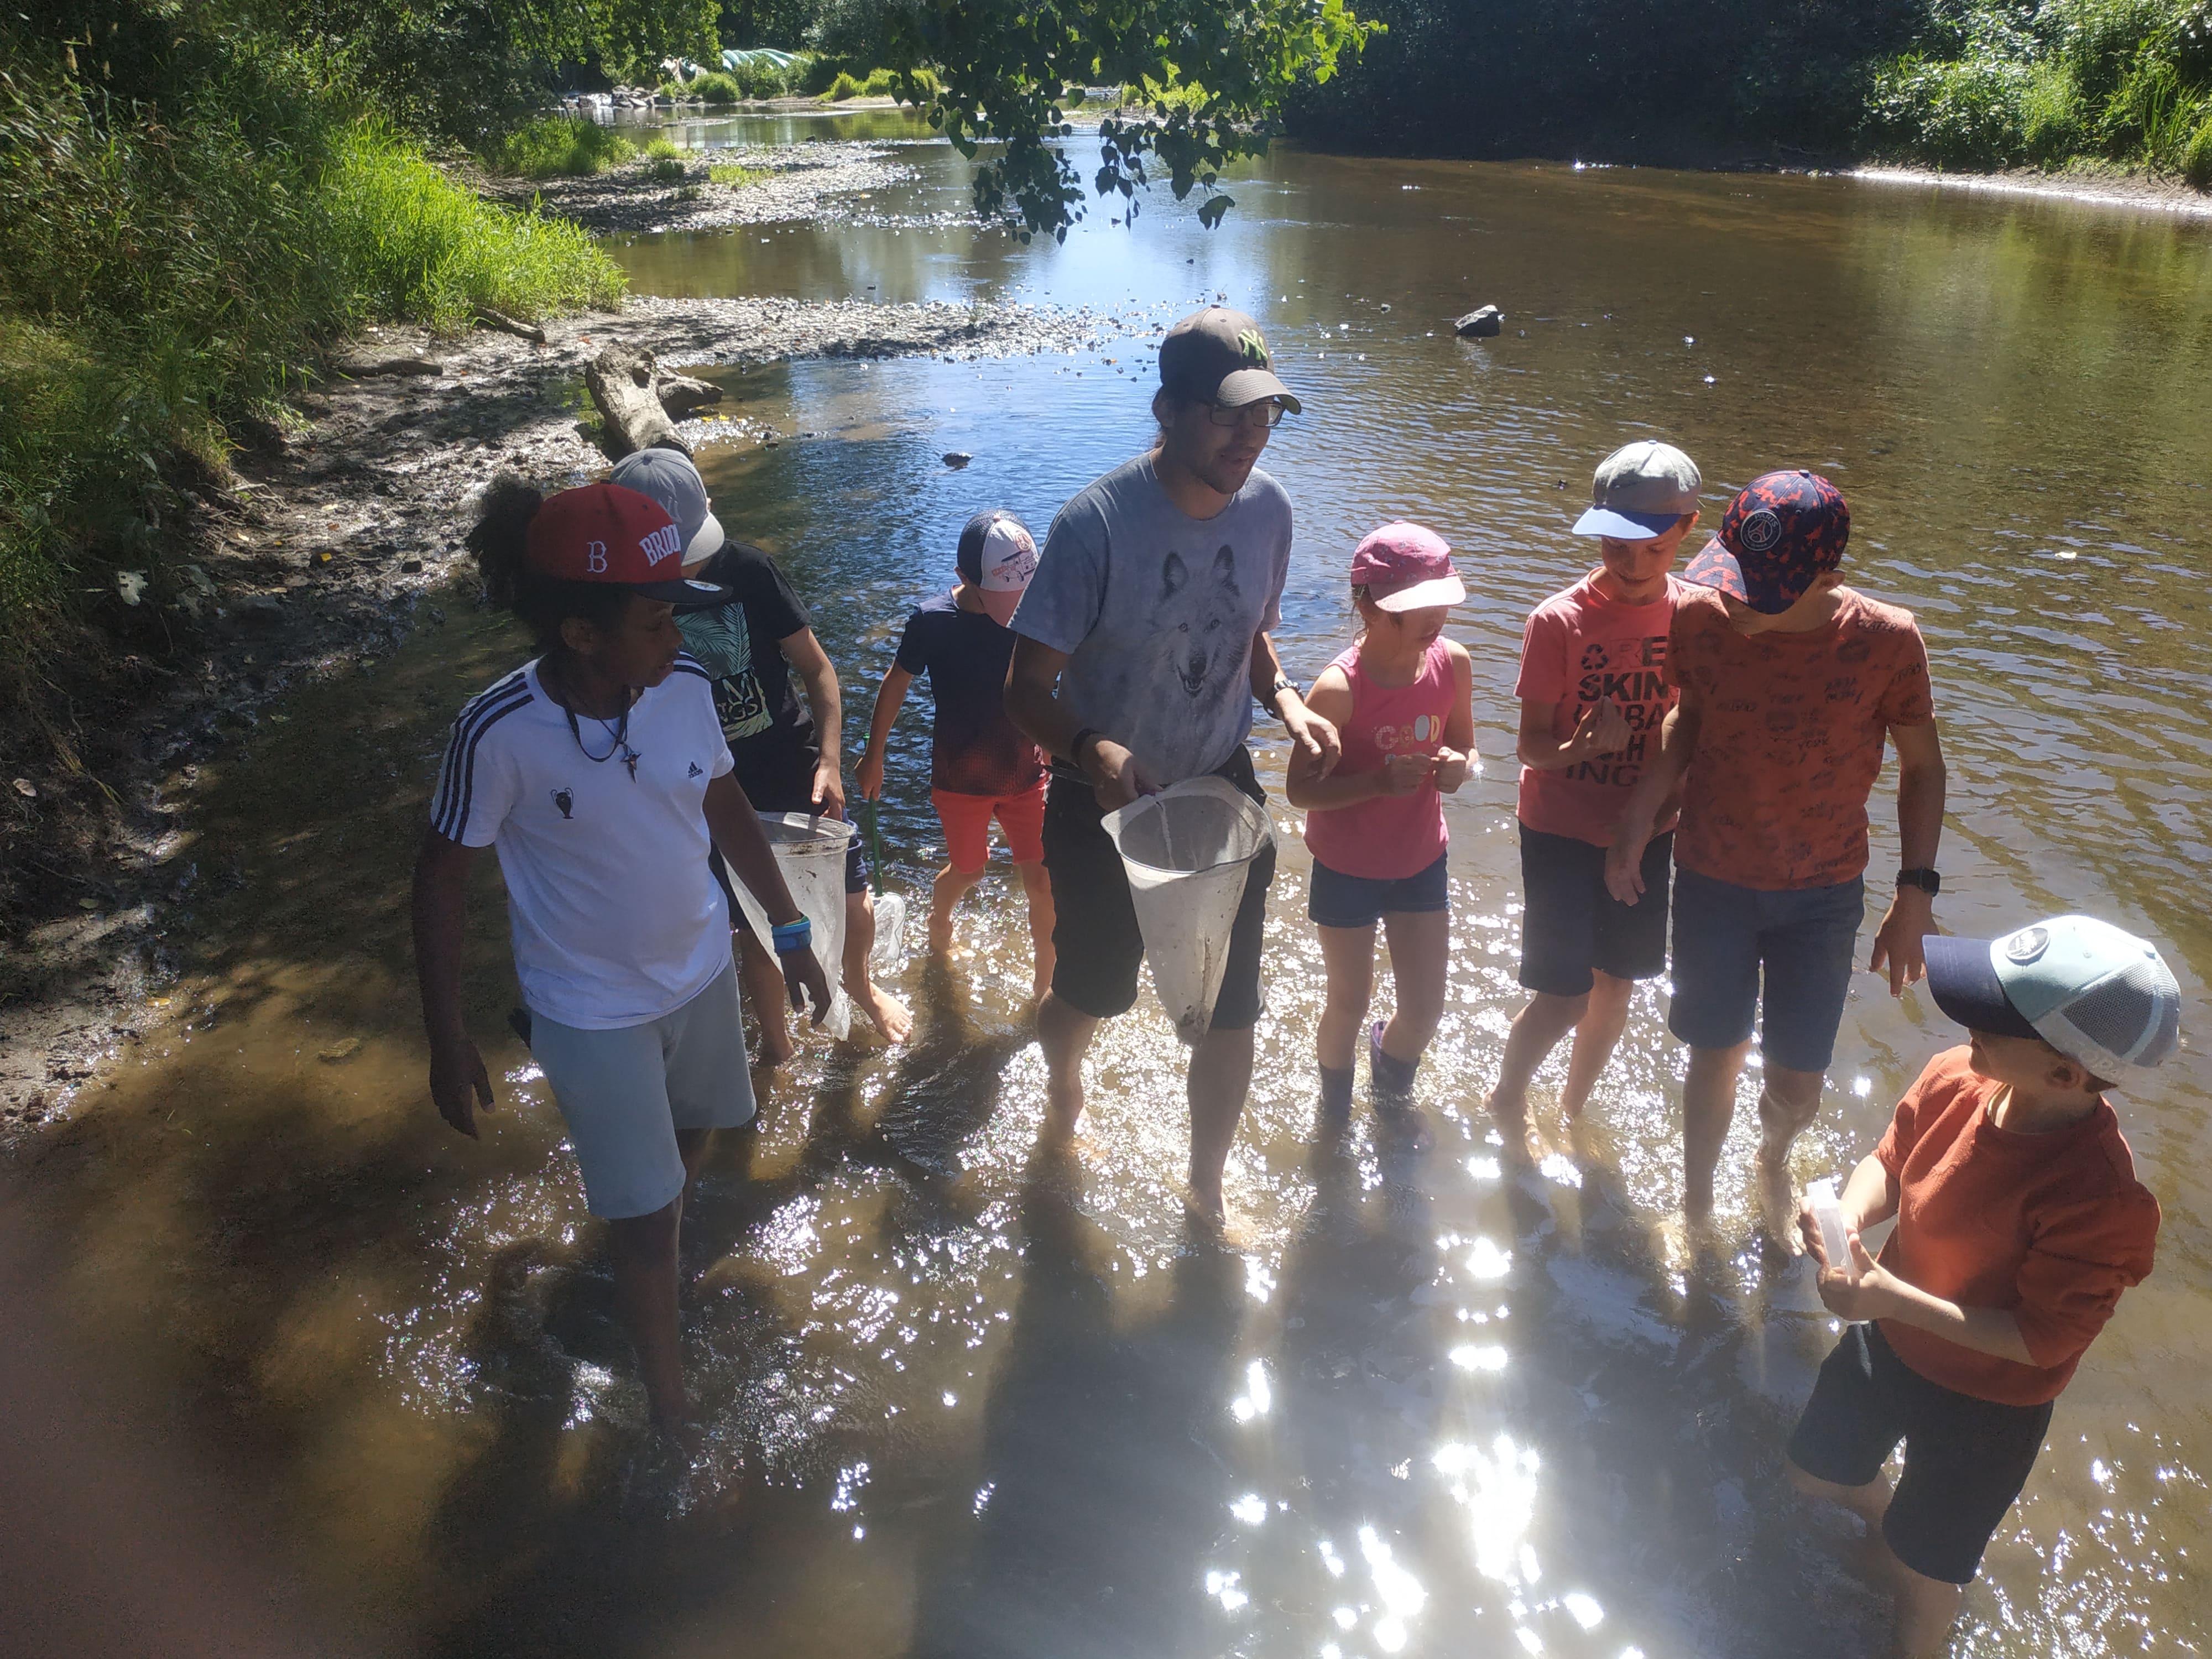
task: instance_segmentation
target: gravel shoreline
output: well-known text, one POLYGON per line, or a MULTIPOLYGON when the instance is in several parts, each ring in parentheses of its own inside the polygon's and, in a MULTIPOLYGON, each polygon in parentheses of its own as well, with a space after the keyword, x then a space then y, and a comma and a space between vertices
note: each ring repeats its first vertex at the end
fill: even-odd
POLYGON ((650 162, 634 161, 593 176, 534 181, 486 178, 474 181, 480 195, 524 209, 536 200, 545 212, 599 234, 644 234, 710 229, 820 216, 830 198, 853 198, 909 179, 914 169, 891 160, 889 146, 817 139, 788 146, 733 148, 693 153, 682 181, 656 182, 649 175, 650 162), (742 185, 712 183, 709 167, 733 163, 769 176, 742 185))
MULTIPOLYGON (((357 668, 391 651, 411 632, 434 591, 467 574, 460 542, 469 497, 496 472, 511 470, 558 488, 605 470, 606 459, 579 428, 576 392, 586 362, 610 344, 645 346, 669 367, 756 364, 784 359, 937 355, 957 360, 1081 351, 1152 325, 1094 311, 761 299, 637 299, 618 313, 591 313, 549 325, 544 346, 489 330, 450 341, 396 328, 370 331, 355 357, 410 358, 437 365, 439 373, 338 378, 295 399, 298 425, 264 449, 235 457, 235 487, 207 499, 198 523, 170 527, 210 580, 201 635, 155 699, 120 711, 130 759, 99 781, 41 775, 37 786, 56 811, 107 814, 100 866, 71 877, 76 908, 14 921, 0 963, 0 1150, 29 1146, 133 1032, 132 1014, 164 973, 163 920, 191 881, 177 852, 189 842, 199 767, 243 738, 298 683, 357 668), (88 801, 88 789, 112 790, 112 809, 88 801)), ((687 422, 692 441, 759 444, 790 436, 762 422, 687 422)))
POLYGON ((2185 217, 2212 217, 2212 197, 2177 180, 2154 178, 2137 173, 2085 167, 2049 172, 2035 169, 2016 169, 1991 173, 1960 173, 1877 166, 1852 170, 1848 176, 1871 182, 1996 195, 2055 199, 2144 211, 2172 213, 2185 217))

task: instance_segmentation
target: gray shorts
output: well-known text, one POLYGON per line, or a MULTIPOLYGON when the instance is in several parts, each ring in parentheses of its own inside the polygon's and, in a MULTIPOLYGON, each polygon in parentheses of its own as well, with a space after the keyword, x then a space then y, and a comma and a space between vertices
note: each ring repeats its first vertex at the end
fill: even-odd
POLYGON ((654 1021, 614 1030, 586 1030, 564 1025, 538 1014, 532 1018, 532 1048, 568 1127, 592 1214, 611 1219, 646 1216, 663 1209, 680 1195, 686 1178, 676 1138, 678 1130, 735 1127, 750 1121, 756 1111, 741 1025, 736 969, 733 963, 690 1001, 654 1021))

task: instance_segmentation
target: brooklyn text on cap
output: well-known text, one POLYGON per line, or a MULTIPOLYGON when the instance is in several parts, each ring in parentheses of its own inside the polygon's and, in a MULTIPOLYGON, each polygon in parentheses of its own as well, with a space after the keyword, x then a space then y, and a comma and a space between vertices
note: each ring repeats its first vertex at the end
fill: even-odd
POLYGON ((1573 526, 1573 533, 1624 540, 1647 540, 1669 531, 1683 515, 1698 510, 1702 475, 1689 457, 1676 447, 1657 441, 1644 440, 1624 446, 1607 456, 1595 471, 1591 506, 1573 526))
POLYGON ((712 510, 705 484, 690 457, 673 449, 654 447, 638 451, 615 463, 608 482, 649 496, 665 508, 678 525, 684 538, 684 562, 687 566, 701 562, 726 545, 726 533, 712 510))
POLYGON ((1716 589, 1764 614, 1778 615, 1789 610, 1822 575, 1839 566, 1850 537, 1850 514, 1844 496, 1829 481, 1807 470, 1771 471, 1753 480, 1731 502, 1717 534, 1681 572, 1684 580, 1716 589))
POLYGON ((1395 612, 1459 604, 1466 599, 1466 589, 1454 566, 1450 547, 1436 532, 1417 524, 1401 521, 1386 525, 1370 533, 1356 548, 1352 564, 1351 582, 1366 589, 1370 599, 1382 610, 1395 612))
POLYGON ((527 562, 538 574, 552 580, 622 586, 646 598, 691 607, 715 605, 731 597, 731 589, 681 577, 683 537, 679 527, 659 502, 637 491, 611 483, 597 483, 561 492, 545 501, 530 524, 526 543, 527 562))
POLYGON ((1236 408, 1266 398, 1274 398, 1292 413, 1301 412, 1302 404, 1272 371, 1270 350, 1255 321, 1246 313, 1223 307, 1210 307, 1181 320, 1167 331, 1158 351, 1162 385, 1174 397, 1236 408))
POLYGON ((2155 1067, 2179 1043, 2179 987, 2154 945, 2095 918, 2069 915, 2041 921, 1990 941, 1931 935, 1923 941, 1929 989, 1939 1008, 1968 1029, 1994 1036, 2036 1036, 2103 1079, 2115 1080, 2155 1067))

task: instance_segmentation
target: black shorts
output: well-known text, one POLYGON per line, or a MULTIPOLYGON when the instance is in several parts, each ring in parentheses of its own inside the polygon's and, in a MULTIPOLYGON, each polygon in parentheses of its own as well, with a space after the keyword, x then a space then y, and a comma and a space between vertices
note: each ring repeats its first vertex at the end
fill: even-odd
MULTIPOLYGON (((1043 829, 1044 861, 1055 907, 1054 994, 1078 1011, 1099 1019, 1126 1013, 1137 1000, 1143 945, 1121 856, 1101 823, 1103 813, 1089 783, 1055 774, 1048 789, 1043 829)), ((1261 1010, 1261 957, 1267 893, 1277 860, 1272 839, 1252 860, 1232 930, 1227 962, 1211 1020, 1211 1029, 1237 1030, 1255 1026, 1261 1010)), ((1242 747, 1216 773, 1255 800, 1265 803, 1249 750, 1242 747)))
POLYGON ((1987 1544, 2023 1487, 2045 1437, 2053 1407, 2005 1404, 1968 1396, 1925 1378, 1899 1360, 1875 1323, 1850 1324, 1818 1373, 1813 1394, 1789 1443, 1788 1456, 1796 1467, 1817 1479, 1849 1487, 1874 1480, 1900 1440, 1905 1443, 1904 1473, 1883 1519, 1883 1536, 1901 1563, 1923 1577, 1960 1585, 1973 1581, 1987 1544))
POLYGON ((1640 864, 1645 890, 1637 905, 1624 905, 1612 896, 1604 884, 1605 848, 1519 825, 1524 899, 1519 983, 1532 991, 1566 997, 1583 997, 1594 988, 1594 969, 1621 980, 1656 977, 1666 967, 1672 832, 1653 837, 1640 864))

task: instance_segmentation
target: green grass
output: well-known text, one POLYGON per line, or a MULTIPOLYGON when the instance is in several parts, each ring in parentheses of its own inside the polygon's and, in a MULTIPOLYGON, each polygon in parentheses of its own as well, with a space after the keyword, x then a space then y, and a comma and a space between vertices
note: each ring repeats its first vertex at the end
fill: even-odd
POLYGON ((529 121, 489 148, 483 158, 493 171, 511 176, 536 179, 592 175, 628 161, 635 154, 635 145, 612 129, 584 118, 549 114, 529 121))
POLYGON ((408 145, 385 131, 363 125, 342 140, 328 191, 332 256, 345 274, 352 321, 378 317, 404 318, 450 331, 467 327, 478 304, 526 319, 618 303, 624 290, 623 275, 586 233, 569 223, 488 204, 450 179, 408 145))
POLYGON ((118 106, 59 70, 0 76, 0 133, 25 142, 0 142, 0 703, 11 705, 62 664, 81 668, 119 641, 158 653, 177 643, 185 579, 171 564, 186 544, 175 534, 182 490, 215 482, 237 436, 282 418, 281 396, 313 378, 326 346, 370 320, 414 320, 440 331, 465 328, 480 303, 525 319, 620 301, 622 272, 574 226, 489 204, 430 164, 415 142, 359 116, 283 64, 235 63, 157 107, 118 106), (118 571, 145 575, 142 603, 127 607, 116 597, 118 571), (82 622, 97 612, 110 632, 87 632, 82 622))
POLYGON ((708 167, 708 179, 716 185, 740 188, 764 181, 771 176, 770 170, 753 168, 733 163, 714 163, 708 167))
MULTIPOLYGON (((841 70, 819 98, 821 102, 841 102, 857 97, 901 96, 897 74, 890 69, 878 67, 869 71, 865 76, 857 76, 848 70, 841 70)), ((925 93, 933 93, 939 84, 933 72, 925 69, 915 70, 914 78, 925 93)))

